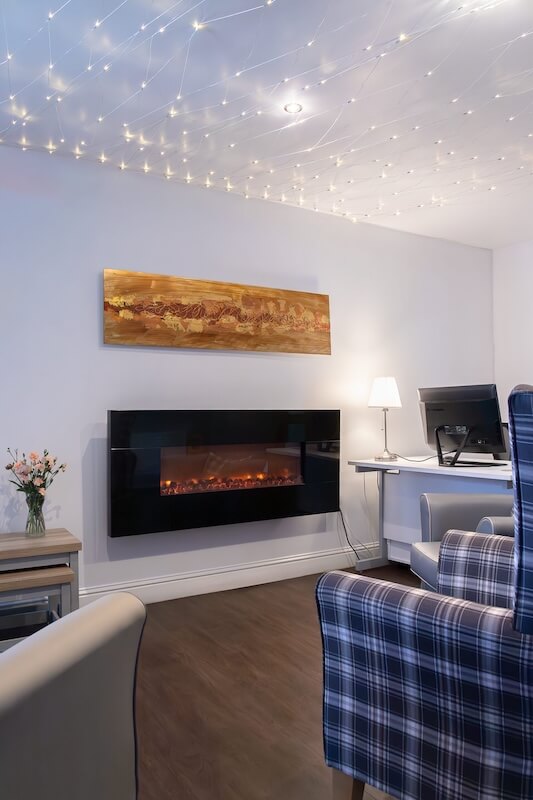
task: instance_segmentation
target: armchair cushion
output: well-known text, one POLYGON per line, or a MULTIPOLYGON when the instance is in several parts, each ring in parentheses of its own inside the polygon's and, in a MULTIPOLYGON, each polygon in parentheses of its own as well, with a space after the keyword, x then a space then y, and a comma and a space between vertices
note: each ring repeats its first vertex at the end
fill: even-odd
POLYGON ((333 572, 321 577, 316 588, 324 651, 324 738, 326 762, 330 766, 404 800, 520 800, 533 796, 533 731, 532 724, 533 684, 531 677, 533 638, 522 635, 512 629, 512 612, 345 573, 333 572))
POLYGON ((514 543, 512 538, 508 537, 458 531, 447 531, 440 546, 437 581, 437 593, 460 598, 485 605, 507 608, 512 608, 514 593, 514 543))

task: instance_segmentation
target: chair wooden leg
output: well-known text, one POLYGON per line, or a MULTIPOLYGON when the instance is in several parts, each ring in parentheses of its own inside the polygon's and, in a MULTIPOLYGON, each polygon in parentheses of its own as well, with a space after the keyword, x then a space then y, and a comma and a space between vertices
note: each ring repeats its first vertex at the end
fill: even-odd
POLYGON ((332 800, 363 800, 365 785, 361 780, 354 779, 342 772, 332 768, 332 800))

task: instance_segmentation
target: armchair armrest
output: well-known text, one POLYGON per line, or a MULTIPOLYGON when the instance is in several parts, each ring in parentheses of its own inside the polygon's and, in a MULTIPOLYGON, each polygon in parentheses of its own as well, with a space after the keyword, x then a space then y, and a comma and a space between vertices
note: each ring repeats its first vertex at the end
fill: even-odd
POLYGON ((395 796, 412 800, 423 797, 455 800, 459 797, 516 800, 533 795, 531 718, 523 709, 531 701, 530 666, 533 658, 533 639, 512 630, 512 611, 487 607, 417 589, 409 589, 387 582, 334 571, 322 577, 317 584, 317 598, 324 650, 324 740, 326 764, 395 796))
POLYGON ((514 592, 513 563, 514 559, 514 540, 509 537, 459 531, 447 531, 440 545, 437 579, 437 592, 446 595, 490 606, 512 608, 514 592))
POLYGON ((440 541, 448 529, 475 531, 479 521, 483 516, 501 516, 512 514, 513 496, 504 494, 473 494, 451 493, 447 494, 425 493, 420 498, 422 541, 440 541))
POLYGON ((505 516, 484 516, 479 522, 476 528, 476 533, 493 534, 511 537, 514 537, 514 516, 509 515, 505 516))

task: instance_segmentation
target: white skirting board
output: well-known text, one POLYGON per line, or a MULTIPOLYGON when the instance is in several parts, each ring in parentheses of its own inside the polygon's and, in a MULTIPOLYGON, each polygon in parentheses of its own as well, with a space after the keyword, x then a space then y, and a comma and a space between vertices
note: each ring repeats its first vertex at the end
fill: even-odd
MULTIPOLYGON (((328 550, 223 567, 218 569, 209 569, 124 582, 83 588, 80 589, 80 605, 85 605, 93 600, 113 592, 129 592, 137 596, 145 603, 160 602, 181 597, 228 590, 293 578, 336 569, 344 569, 356 564, 355 554, 348 548, 336 548, 328 550)), ((365 548, 357 548, 361 560, 367 558, 372 545, 368 544, 365 548)))

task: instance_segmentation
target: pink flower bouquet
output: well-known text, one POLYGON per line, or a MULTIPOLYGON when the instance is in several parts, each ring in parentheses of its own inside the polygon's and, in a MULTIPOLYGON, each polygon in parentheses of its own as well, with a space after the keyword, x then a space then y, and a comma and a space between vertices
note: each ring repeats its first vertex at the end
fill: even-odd
POLYGON ((25 493, 28 510, 28 518, 26 526, 26 533, 30 536, 42 536, 45 532, 45 526, 42 508, 47 490, 59 472, 65 472, 66 464, 57 465, 57 458, 51 455, 45 449, 42 455, 33 451, 27 456, 23 453, 20 459, 17 450, 12 451, 8 448, 8 453, 12 460, 5 468, 15 476, 9 481, 16 486, 18 491, 25 493))

